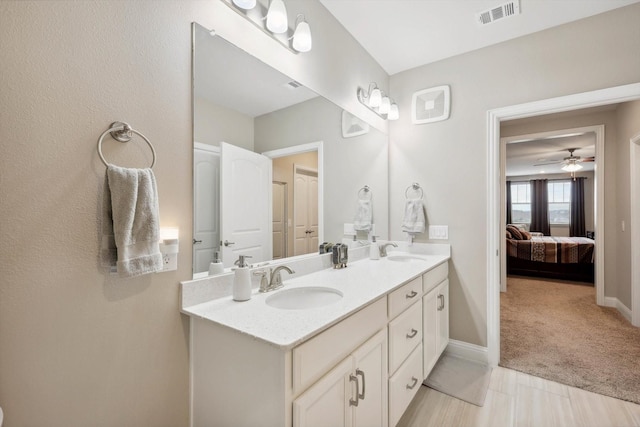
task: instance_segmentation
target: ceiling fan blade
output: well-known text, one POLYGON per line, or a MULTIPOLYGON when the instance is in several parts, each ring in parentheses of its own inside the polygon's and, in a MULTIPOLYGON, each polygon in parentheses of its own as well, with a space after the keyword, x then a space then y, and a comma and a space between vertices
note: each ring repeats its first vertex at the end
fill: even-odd
POLYGON ((595 157, 591 156, 593 157, 588 157, 580 160, 580 162, 593 162, 595 161, 595 157))
POLYGON ((560 161, 553 161, 555 162, 550 162, 535 164, 532 166, 544 166, 558 164, 563 163, 560 161))

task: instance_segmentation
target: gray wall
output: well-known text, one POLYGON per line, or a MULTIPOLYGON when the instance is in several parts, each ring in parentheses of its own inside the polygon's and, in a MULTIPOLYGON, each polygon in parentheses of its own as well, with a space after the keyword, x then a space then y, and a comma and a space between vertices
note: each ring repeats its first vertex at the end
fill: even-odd
MULTIPOLYGON (((0 252, 0 404, 5 412, 4 426, 188 426, 189 398, 188 320, 179 313, 179 281, 191 279, 192 161, 191 22, 197 21, 270 64, 278 66, 297 80, 346 109, 368 115, 355 96, 355 85, 376 81, 386 87, 387 75, 317 1, 286 1, 292 18, 301 10, 313 24, 314 48, 309 54, 293 55, 219 1, 0 1, 0 236, 3 242, 0 252), (154 170, 159 190, 161 225, 180 227, 179 270, 124 280, 108 276, 98 266, 98 216, 105 170, 96 153, 97 138, 113 120, 125 120, 152 140, 158 157, 154 170)), ((106 138, 104 148, 106 158, 115 164, 134 167, 146 166, 151 158, 145 143, 121 144, 106 138)))
POLYGON ((637 24, 640 13, 640 3, 614 11, 547 30, 397 74, 391 77, 391 92, 399 105, 402 117, 390 125, 390 232, 393 239, 403 238, 399 225, 403 214, 404 190, 412 182, 417 181, 424 187, 428 222, 433 225, 448 224, 452 248, 451 279, 451 337, 455 339, 483 346, 487 346, 487 265, 487 175, 487 111, 496 108, 640 81, 640 28, 637 24), (447 121, 413 126, 410 121, 411 97, 413 92, 443 84, 450 84, 452 92, 451 118, 447 121))

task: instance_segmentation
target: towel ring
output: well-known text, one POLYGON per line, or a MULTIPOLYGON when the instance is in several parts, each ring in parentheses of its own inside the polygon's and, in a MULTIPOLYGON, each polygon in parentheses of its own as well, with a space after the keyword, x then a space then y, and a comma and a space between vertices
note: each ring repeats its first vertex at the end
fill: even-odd
POLYGON ((415 191, 420 191, 420 195, 419 199, 422 199, 423 197, 423 190, 419 184, 418 183, 414 183, 408 187, 407 188, 405 191, 405 198, 409 199, 409 197, 408 193, 410 189, 413 189, 415 191))
POLYGON ((363 186, 358 192, 358 199, 361 200, 371 200, 372 196, 371 190, 370 189, 368 185, 363 186), (365 197, 368 193, 369 194, 369 198, 368 199, 365 197))
POLYGON ((156 159, 156 153, 154 148, 150 141, 141 133, 135 129, 131 128, 129 124, 122 122, 113 122, 107 130, 101 134, 98 140, 98 147, 97 147, 99 156, 102 162, 108 167, 109 165, 105 159, 102 152, 102 142, 107 133, 110 133, 111 137, 116 140, 123 143, 131 141, 132 132, 141 137, 147 144, 151 150, 153 158, 150 168, 154 167, 156 159))

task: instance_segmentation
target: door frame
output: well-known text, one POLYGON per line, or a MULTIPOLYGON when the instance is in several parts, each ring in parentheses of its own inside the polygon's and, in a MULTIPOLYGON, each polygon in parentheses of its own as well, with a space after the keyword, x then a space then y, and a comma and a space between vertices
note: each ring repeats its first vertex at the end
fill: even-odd
MULTIPOLYGON (((604 145, 605 141, 605 127, 601 124, 574 128, 540 132, 529 134, 500 138, 500 164, 501 206, 506 206, 506 148, 507 144, 523 139, 542 139, 560 135, 593 132, 596 138, 595 148, 594 193, 594 229, 599 237, 595 240, 594 259, 595 275, 596 305, 605 305, 604 284, 604 205, 602 201, 604 197, 605 157, 604 145)), ((503 293, 507 290, 506 281, 506 240, 502 239, 500 245, 500 264, 500 289, 503 293)), ((502 208, 501 210, 500 229, 504 230, 506 226, 506 217, 502 208)))
MULTIPOLYGON (((640 99, 640 83, 630 84, 520 104, 494 109, 487 111, 487 187, 486 191, 487 195, 487 275, 486 279, 487 287, 487 332, 488 362, 490 366, 497 366, 500 358, 500 244, 504 236, 500 224, 501 208, 500 204, 501 192, 500 184, 501 180, 500 159, 501 152, 500 135, 500 125, 501 121, 530 117, 636 100, 640 99)), ((601 202, 599 206, 602 212, 596 212, 597 217, 603 218, 605 208, 601 202)), ((636 312, 640 309, 637 305, 633 303, 632 312, 637 316, 636 312)), ((636 287, 637 283, 632 283, 632 292, 636 287)), ((632 242, 632 247, 638 245, 632 242)))
POLYGON ((632 325, 640 328, 640 266, 632 261, 640 256, 640 248, 638 242, 640 242, 640 199, 634 196, 640 195, 640 187, 638 184, 640 181, 640 167, 635 160, 640 156, 640 133, 630 139, 630 191, 631 195, 630 200, 631 207, 630 212, 631 240, 631 276, 632 286, 631 290, 632 308, 632 325))
POLYGON ((317 155, 318 190, 318 238, 320 242, 324 241, 324 164, 323 141, 317 141, 315 142, 307 143, 279 149, 272 150, 261 153, 263 155, 272 158, 272 159, 282 157, 316 151, 317 155))

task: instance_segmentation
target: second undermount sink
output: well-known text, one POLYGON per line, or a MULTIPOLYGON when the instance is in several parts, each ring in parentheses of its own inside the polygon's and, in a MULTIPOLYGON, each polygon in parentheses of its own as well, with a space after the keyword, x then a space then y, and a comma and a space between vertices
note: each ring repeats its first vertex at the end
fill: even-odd
POLYGON ((301 288, 295 288, 282 290, 266 298, 265 303, 271 307, 288 310, 316 308, 332 304, 340 300, 343 296, 342 292, 332 288, 326 287, 305 287, 301 288))
POLYGON ((387 257, 388 260, 392 261, 403 262, 420 261, 424 261, 426 260, 422 257, 416 255, 408 254, 394 254, 390 253, 387 257))

